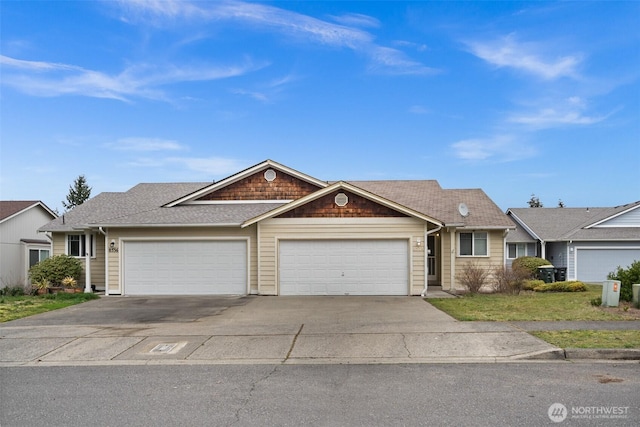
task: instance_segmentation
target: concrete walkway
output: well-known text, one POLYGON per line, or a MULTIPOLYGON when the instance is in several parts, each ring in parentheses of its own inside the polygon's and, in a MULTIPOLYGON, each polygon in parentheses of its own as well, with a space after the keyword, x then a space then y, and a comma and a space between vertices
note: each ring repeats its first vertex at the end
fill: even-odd
POLYGON ((496 322, 459 322, 417 297, 202 297, 194 298, 164 297, 149 298, 123 297, 107 297, 72 307, 3 324, 0 328, 0 366, 15 366, 149 364, 285 364, 324 363, 347 364, 493 362, 541 358, 565 358, 562 351, 515 326, 496 322))

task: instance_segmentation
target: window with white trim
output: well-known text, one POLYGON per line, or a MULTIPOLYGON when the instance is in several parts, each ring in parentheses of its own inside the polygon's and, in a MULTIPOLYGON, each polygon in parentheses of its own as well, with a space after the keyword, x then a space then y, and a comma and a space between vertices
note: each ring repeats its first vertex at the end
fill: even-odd
POLYGON ((508 259, 515 259, 524 256, 535 256, 535 247, 530 247, 533 246, 526 243, 509 243, 507 246, 508 251, 507 255, 508 259))
MULTIPOLYGON (((85 234, 67 234, 67 255, 78 257, 84 257, 86 253, 85 248, 85 234)), ((94 234, 89 235, 90 241, 90 247, 89 249, 91 257, 95 257, 95 243, 94 234)))
POLYGON ((50 257, 50 253, 49 249, 42 249, 32 248, 34 249, 29 249, 29 268, 38 263, 50 257))
POLYGON ((459 256, 488 256, 488 232, 461 232, 459 235, 459 256))

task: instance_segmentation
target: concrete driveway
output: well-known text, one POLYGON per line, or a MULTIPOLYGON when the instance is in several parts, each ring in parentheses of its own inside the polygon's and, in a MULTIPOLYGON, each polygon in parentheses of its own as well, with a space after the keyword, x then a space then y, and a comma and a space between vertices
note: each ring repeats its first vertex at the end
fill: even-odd
POLYGON ((223 363, 268 363, 272 364, 329 363, 405 363, 454 362, 491 362, 532 357, 554 356, 560 350, 512 326, 495 322, 458 322, 418 297, 249 297, 108 297, 53 312, 5 323, 0 326, 0 365, 172 364, 223 363))

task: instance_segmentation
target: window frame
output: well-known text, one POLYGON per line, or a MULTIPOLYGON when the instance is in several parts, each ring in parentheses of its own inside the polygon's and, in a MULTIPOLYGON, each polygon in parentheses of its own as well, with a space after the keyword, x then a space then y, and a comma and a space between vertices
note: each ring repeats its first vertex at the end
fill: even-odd
POLYGON ((458 246, 457 255, 460 257, 465 257, 469 258, 474 257, 484 257, 482 258, 490 257, 490 236, 489 232, 485 231, 460 231, 457 238, 458 246), (471 254, 462 254, 462 235, 471 235, 471 254), (484 240, 486 243, 486 253, 482 254, 476 254, 476 242, 479 240, 484 240), (476 237, 483 234, 484 238, 476 237))
POLYGON ((50 257, 51 256, 51 252, 50 248, 28 247, 27 249, 28 253, 28 257, 27 264, 28 268, 30 268, 34 265, 35 265, 50 257), (32 251, 37 251, 38 253, 38 261, 34 264, 32 266, 31 262, 32 261, 31 256, 32 251), (43 257, 43 252, 46 252, 46 257, 43 257))
MULTIPOLYGON (((85 258, 85 255, 82 255, 86 252, 85 249, 85 233, 68 233, 65 237, 65 253, 70 256, 77 258, 85 258), (79 236, 79 254, 77 255, 72 254, 70 249, 71 240, 69 238, 73 236, 79 236)), ((90 253, 90 258, 96 258, 96 242, 95 233, 89 234, 90 238, 90 246, 91 244, 90 253)))

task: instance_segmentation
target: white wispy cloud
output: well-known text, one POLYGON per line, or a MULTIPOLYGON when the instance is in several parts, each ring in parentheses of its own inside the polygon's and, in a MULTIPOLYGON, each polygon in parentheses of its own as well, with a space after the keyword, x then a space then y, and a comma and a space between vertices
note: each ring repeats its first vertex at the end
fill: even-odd
POLYGON ((215 66, 211 65, 183 66, 168 65, 164 66, 141 64, 133 65, 116 74, 109 74, 73 65, 48 62, 23 60, 0 55, 0 63, 3 75, 2 83, 31 95, 47 97, 66 95, 77 95, 101 98, 107 98, 128 101, 133 98, 166 99, 165 93, 161 90, 162 86, 180 82, 217 80, 242 75, 260 68, 262 65, 255 65, 248 61, 243 64, 230 66, 215 66))
POLYGON ((131 137, 118 139, 116 142, 106 144, 107 147, 115 150, 144 152, 153 151, 171 151, 182 150, 186 148, 175 141, 157 138, 131 137))
POLYGON ((380 21, 373 17, 361 14, 355 13, 348 13, 342 15, 336 16, 334 15, 330 17, 336 22, 343 25, 352 26, 374 28, 380 27, 380 21))
POLYGON ((546 103, 547 105, 535 107, 527 111, 508 114, 507 121, 509 122, 528 126, 533 128, 540 129, 574 125, 592 125, 606 120, 618 110, 614 110, 606 114, 588 114, 589 104, 588 100, 578 96, 570 96, 564 99, 539 101, 539 103, 546 103))
POLYGON ((207 157, 151 157, 139 157, 126 162, 127 165, 139 168, 151 168, 162 169, 169 168, 174 175, 185 175, 192 179, 198 176, 208 179, 214 177, 227 176, 245 168, 246 163, 236 159, 215 156, 207 157))
POLYGON ((455 156, 463 160, 476 161, 492 160, 500 162, 506 162, 520 160, 534 156, 536 152, 534 148, 528 145, 521 139, 517 138, 513 135, 498 135, 486 138, 467 139, 456 142, 451 145, 455 156))
POLYGON ((582 54, 572 54, 557 56, 549 52, 556 49, 549 46, 546 47, 539 43, 530 43, 518 41, 513 33, 500 39, 489 41, 474 41, 466 43, 471 53, 480 58, 498 67, 506 67, 520 70, 548 80, 552 80, 562 77, 578 77, 578 68, 582 61, 582 54))
POLYGON ((427 114, 431 113, 431 110, 421 105, 414 105, 410 107, 408 111, 411 113, 416 114, 427 114))
POLYGON ((600 122, 608 118, 613 113, 597 116, 586 116, 580 111, 569 111, 565 110, 563 111, 552 108, 546 108, 533 113, 513 115, 508 118, 510 122, 527 125, 539 128, 546 128, 564 125, 588 125, 600 122))
POLYGON ((235 1, 208 2, 158 1, 147 1, 137 0, 122 2, 124 10, 128 12, 127 21, 143 21, 156 26, 160 26, 179 21, 190 22, 213 23, 219 21, 237 21, 258 29, 277 32, 291 38, 341 48, 348 48, 369 58, 371 63, 370 70, 395 74, 432 74, 434 69, 408 58, 405 53, 397 49, 383 46, 376 43, 373 34, 358 27, 377 27, 380 23, 374 18, 363 15, 351 14, 336 18, 339 23, 335 23, 264 4, 235 1))

